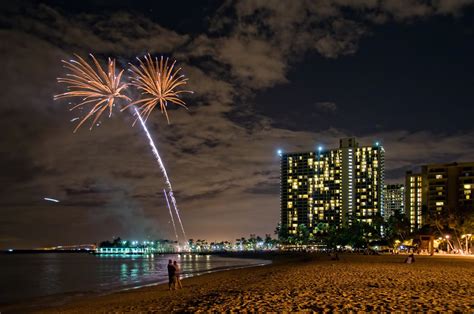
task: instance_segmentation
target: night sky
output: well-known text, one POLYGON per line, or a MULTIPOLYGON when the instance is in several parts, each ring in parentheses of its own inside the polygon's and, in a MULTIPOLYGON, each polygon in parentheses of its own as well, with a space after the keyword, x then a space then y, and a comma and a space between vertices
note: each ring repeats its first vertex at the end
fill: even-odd
POLYGON ((100 126, 90 131, 86 126, 73 135, 75 111, 69 112, 68 101, 53 101, 53 95, 64 92, 65 86, 56 84, 56 78, 66 73, 59 60, 72 58, 74 52, 86 58, 89 52, 101 59, 116 57, 121 67, 146 53, 169 56, 178 60, 195 94, 185 98, 190 111, 170 109, 171 126, 156 109, 147 123, 156 141, 171 178, 188 238, 228 241, 252 233, 273 233, 279 219, 279 160, 275 150, 308 151, 318 146, 337 147, 339 137, 356 136, 362 144, 383 143, 386 151, 386 182, 402 182, 406 171, 431 162, 474 161, 474 79, 474 0, 346 0, 294 1, 60 1, 40 2, 4 1, 0 6, 0 58, 2 62, 0 114, 0 248, 25 248, 58 244, 91 243, 117 236, 132 239, 173 238, 163 194, 164 181, 141 128, 132 126, 132 116, 116 111, 112 118, 102 118, 100 126), (59 199, 60 203, 45 202, 44 197, 59 199))

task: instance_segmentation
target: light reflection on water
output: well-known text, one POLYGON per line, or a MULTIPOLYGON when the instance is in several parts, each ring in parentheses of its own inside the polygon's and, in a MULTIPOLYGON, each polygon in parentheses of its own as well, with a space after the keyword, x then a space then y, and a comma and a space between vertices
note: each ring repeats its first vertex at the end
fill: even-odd
POLYGON ((176 254, 168 255, 138 255, 134 256, 114 255, 70 254, 66 253, 58 254, 0 254, 0 303, 15 302, 31 298, 56 294, 87 292, 102 292, 155 283, 167 282, 167 264, 169 259, 178 261, 184 278, 194 275, 221 269, 266 263, 266 261, 249 259, 227 258, 211 255, 176 254))

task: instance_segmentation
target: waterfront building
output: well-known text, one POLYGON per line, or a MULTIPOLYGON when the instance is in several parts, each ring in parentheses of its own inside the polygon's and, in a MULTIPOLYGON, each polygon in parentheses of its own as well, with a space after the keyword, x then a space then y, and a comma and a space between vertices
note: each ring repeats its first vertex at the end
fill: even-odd
POLYGON ((396 212, 403 214, 405 213, 404 205, 405 203, 405 188, 404 184, 390 184, 384 186, 384 220, 388 221, 387 220, 396 212))
POLYGON ((421 166, 421 173, 415 174, 407 171, 406 180, 406 207, 407 213, 410 219, 411 231, 414 231, 426 224, 432 224, 437 217, 460 216, 474 212, 474 202, 473 198, 474 190, 474 162, 463 162, 461 163, 431 164, 421 166))
POLYGON ((425 198, 426 214, 426 222, 429 223, 438 216, 445 216, 453 215, 458 216, 467 213, 472 213, 474 210, 474 201, 472 197, 474 192, 474 162, 467 162, 463 163, 431 164, 422 167, 422 172, 427 181, 424 190, 426 194, 425 198))
POLYGON ((296 234, 298 226, 303 225, 313 234, 321 230, 321 225, 331 226, 338 228, 351 225, 355 220, 372 224, 375 218, 383 215, 384 148, 377 143, 371 146, 359 146, 354 137, 340 140, 339 148, 327 150, 320 147, 314 151, 295 153, 281 153, 281 227, 286 229, 289 234, 296 234))
POLYGON ((405 187, 405 211, 409 221, 410 225, 410 232, 417 230, 423 226, 423 188, 423 177, 421 173, 413 173, 409 170, 406 174, 405 187))

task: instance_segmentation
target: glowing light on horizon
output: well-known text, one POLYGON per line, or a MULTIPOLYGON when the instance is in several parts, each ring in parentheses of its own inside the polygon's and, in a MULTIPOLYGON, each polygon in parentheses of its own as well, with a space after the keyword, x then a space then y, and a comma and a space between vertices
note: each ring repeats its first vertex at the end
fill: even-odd
POLYGON ((174 209, 180 225, 185 241, 188 239, 185 233, 183 224, 182 223, 177 205, 175 198, 174 198, 172 186, 165 167, 163 163, 159 153, 150 134, 142 117, 139 113, 137 108, 134 109, 141 124, 149 141, 149 144, 161 170, 163 175, 165 179, 165 182, 168 187, 169 192, 169 196, 173 205, 174 209))
MULTIPOLYGON (((139 67, 130 63, 131 80, 130 84, 142 92, 143 98, 132 102, 120 110, 122 111, 132 106, 136 105, 139 113, 143 118, 145 122, 155 107, 159 104, 161 112, 165 115, 168 123, 170 122, 167 110, 168 103, 173 103, 187 109, 185 102, 179 98, 180 94, 194 92, 187 90, 180 90, 179 87, 187 84, 187 79, 182 75, 178 75, 182 68, 174 69, 176 61, 169 65, 169 59, 162 56, 159 60, 156 56, 154 61, 150 54, 144 56, 144 61, 138 57, 139 67)), ((134 125, 137 120, 132 124, 134 125)))
POLYGON ((175 235, 177 240, 179 241, 179 240, 175 223, 174 219, 170 205, 167 194, 166 189, 163 189, 163 190, 165 197, 167 205, 171 219, 175 235))
POLYGON ((109 117, 111 116, 113 107, 116 100, 120 98, 131 102, 131 98, 121 94, 128 84, 120 82, 123 73, 122 69, 117 76, 115 59, 108 59, 107 74, 103 69, 95 57, 91 53, 90 55, 95 66, 95 69, 82 58, 76 54, 78 61, 73 59, 69 61, 62 60, 65 68, 71 71, 71 73, 66 74, 66 78, 57 78, 58 83, 64 83, 69 84, 67 87, 68 92, 60 94, 54 96, 54 100, 66 98, 81 98, 79 103, 70 108, 71 111, 77 108, 81 108, 86 105, 91 105, 92 107, 75 128, 74 133, 87 120, 95 115, 92 123, 89 130, 91 130, 106 109, 109 109, 109 117))
POLYGON ((59 203, 60 201, 56 199, 46 197, 42 198, 46 201, 52 202, 59 203))

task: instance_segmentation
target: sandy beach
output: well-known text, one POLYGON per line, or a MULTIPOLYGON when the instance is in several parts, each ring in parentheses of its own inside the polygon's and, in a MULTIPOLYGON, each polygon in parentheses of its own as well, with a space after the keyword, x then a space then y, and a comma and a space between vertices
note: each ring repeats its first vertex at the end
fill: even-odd
POLYGON ((44 308, 38 312, 86 313, 97 312, 182 312, 211 311, 390 311, 457 311, 471 314, 474 309, 474 257, 417 256, 415 264, 403 264, 405 256, 383 256, 341 255, 339 261, 333 261, 327 256, 315 255, 302 257, 276 258, 272 265, 227 271, 183 279, 183 290, 169 291, 167 285, 161 285, 122 292, 100 297, 92 296, 78 300, 60 307, 44 308))

